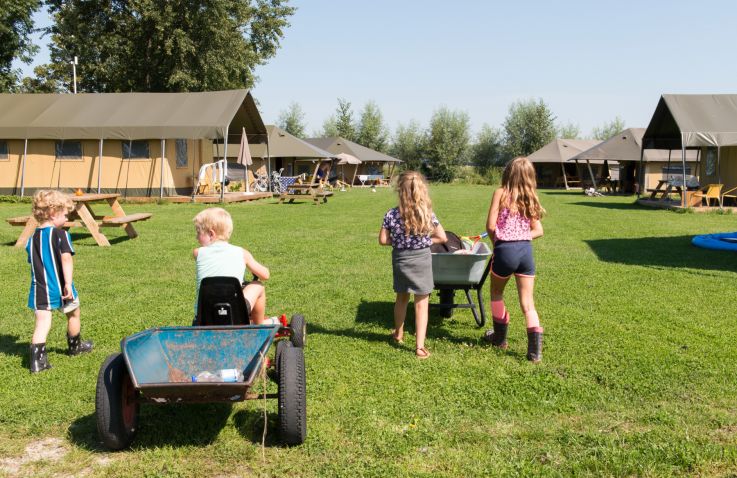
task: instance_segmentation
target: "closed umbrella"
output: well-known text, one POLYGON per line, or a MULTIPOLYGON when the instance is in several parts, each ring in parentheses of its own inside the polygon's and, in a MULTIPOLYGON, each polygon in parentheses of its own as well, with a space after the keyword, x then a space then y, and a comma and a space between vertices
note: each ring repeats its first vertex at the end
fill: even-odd
POLYGON ((246 166, 246 178, 244 178, 246 192, 250 192, 249 185, 249 180, 247 176, 248 166, 252 165, 253 163, 247 139, 245 128, 242 128, 242 134, 240 143, 240 147, 237 159, 237 163, 241 164, 246 166))

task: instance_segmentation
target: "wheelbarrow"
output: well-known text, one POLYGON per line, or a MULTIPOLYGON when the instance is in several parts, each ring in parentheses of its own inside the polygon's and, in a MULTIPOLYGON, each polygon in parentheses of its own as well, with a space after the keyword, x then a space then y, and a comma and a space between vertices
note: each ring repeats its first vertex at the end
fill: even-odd
POLYGON ((483 242, 476 242, 467 254, 461 254, 450 252, 432 252, 432 261, 434 288, 438 290, 439 304, 430 304, 430 308, 439 308, 441 317, 448 318, 452 317, 455 308, 470 308, 477 325, 482 328, 486 322, 486 313, 483 295, 483 288, 490 271, 492 253, 488 245, 483 242), (466 303, 455 303, 455 292, 459 290, 463 290, 467 299, 466 303), (474 303, 471 291, 475 291, 477 296, 478 304, 474 303))

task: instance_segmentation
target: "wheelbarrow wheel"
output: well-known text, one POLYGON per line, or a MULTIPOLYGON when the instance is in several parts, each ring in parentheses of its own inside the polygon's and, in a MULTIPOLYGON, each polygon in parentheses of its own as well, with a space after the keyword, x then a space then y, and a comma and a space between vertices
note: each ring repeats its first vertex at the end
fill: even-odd
POLYGON ((118 353, 108 356, 99 371, 96 389, 96 399, 95 403, 98 434, 106 447, 113 450, 120 450, 129 446, 137 432, 140 406, 137 400, 137 393, 131 380, 122 354, 118 353))
POLYGON ((306 320, 302 314, 296 314, 292 316, 290 323, 290 327, 292 331, 291 340, 294 347, 299 348, 303 348, 306 343, 306 320))
POLYGON ((279 359, 278 415, 279 421, 279 433, 281 441, 287 445, 298 445, 303 443, 306 437, 306 385, 304 355, 303 349, 294 347, 284 347, 279 359))
POLYGON ((275 365, 275 369, 277 377, 279 376, 280 368, 280 358, 283 353, 285 349, 294 347, 291 341, 283 339, 276 342, 275 357, 274 361, 275 365))
MULTIPOLYGON (((440 289, 439 292, 440 305, 446 304, 450 306, 454 306, 455 291, 451 289, 440 289)), ((441 317, 446 318, 451 318, 453 314, 454 310, 452 307, 441 307, 439 312, 441 317)))

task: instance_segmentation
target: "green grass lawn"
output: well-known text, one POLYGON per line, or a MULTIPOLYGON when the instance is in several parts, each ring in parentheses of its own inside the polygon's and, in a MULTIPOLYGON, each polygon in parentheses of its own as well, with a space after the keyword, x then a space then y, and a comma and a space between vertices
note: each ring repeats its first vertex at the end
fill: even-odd
MULTIPOLYGON (((351 190, 317 207, 307 202, 282 206, 271 201, 226 205, 235 220, 233 243, 247 247, 273 274, 267 286, 269 314, 303 312, 307 318, 308 439, 301 447, 283 448, 276 439, 276 401, 142 407, 140 430, 131 450, 111 454, 102 449, 96 434, 94 409, 95 387, 99 366, 127 335, 155 326, 190 324, 192 316, 195 273, 190 251, 197 245, 191 219, 204 205, 126 204, 127 212, 153 212, 153 219, 136 225, 141 237, 129 241, 122 230, 105 229, 114 245, 101 249, 82 229, 72 230, 76 248, 74 277, 82 303, 83 335, 95 341, 94 353, 74 358, 65 356, 64 319, 56 315, 48 343, 53 370, 32 376, 27 371, 28 346, 33 328, 33 313, 25 307, 30 276, 24 250, 11 247, 21 229, 0 223, 0 476, 445 476, 659 476, 680 475, 735 476, 737 469, 737 339, 735 305, 737 297, 737 254, 697 249, 689 244, 694 234, 737 230, 737 215, 683 214, 634 206, 632 197, 589 197, 560 191, 542 191, 545 236, 534 243, 538 272, 536 303, 545 331, 544 362, 536 366, 525 361, 526 334, 513 285, 506 293, 511 316, 509 352, 494 351, 479 344, 481 333, 467 309, 444 320, 431 311, 427 345, 433 356, 424 362, 414 358, 411 313, 407 345, 399 349, 389 344, 393 302, 389 248, 378 246, 377 235, 384 212, 396 202, 392 190, 351 190), (268 415, 267 444, 262 456, 261 441, 264 407, 268 415), (47 449, 39 458, 26 448, 47 449)), ((432 186, 435 211, 445 228, 461 234, 482 233, 493 188, 478 186, 432 186)), ((29 204, 2 204, 0 219, 29 213, 29 204)))

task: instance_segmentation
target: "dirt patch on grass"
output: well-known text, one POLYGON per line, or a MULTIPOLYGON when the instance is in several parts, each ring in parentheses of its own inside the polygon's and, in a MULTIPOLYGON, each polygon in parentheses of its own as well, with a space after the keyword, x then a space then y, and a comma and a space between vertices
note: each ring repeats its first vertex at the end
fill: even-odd
POLYGON ((27 445, 22 456, 18 457, 6 458, 0 460, 0 470, 12 476, 18 474, 22 466, 26 464, 41 461, 45 461, 56 462, 63 458, 68 452, 63 440, 56 438, 44 438, 27 445))

